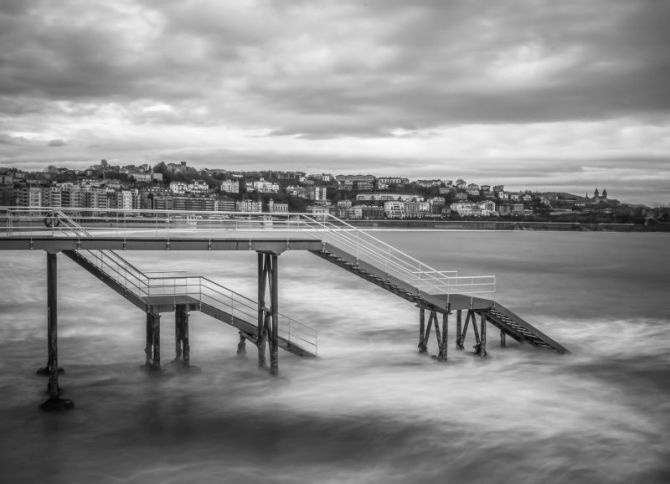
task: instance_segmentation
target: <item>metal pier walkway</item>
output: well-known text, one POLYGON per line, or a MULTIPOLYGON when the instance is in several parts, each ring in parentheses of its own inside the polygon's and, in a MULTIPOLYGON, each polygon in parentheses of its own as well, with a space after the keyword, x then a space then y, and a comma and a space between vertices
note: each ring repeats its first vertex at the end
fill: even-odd
POLYGON ((0 233, 0 250, 46 250, 47 258, 50 315, 48 372, 52 381, 52 404, 58 407, 57 382, 57 353, 52 342, 56 324, 55 272, 57 252, 61 252, 145 312, 147 317, 146 364, 148 368, 160 367, 160 313, 174 310, 177 360, 189 366, 188 312, 198 310, 237 329, 241 338, 237 352, 244 352, 246 340, 258 346, 260 367, 266 364, 266 345, 269 350, 271 373, 278 372, 277 348, 303 356, 314 356, 317 350, 317 330, 278 313, 278 256, 286 250, 306 250, 416 305, 419 309, 419 352, 427 352, 433 328, 438 348, 437 359, 446 361, 450 316, 456 319, 455 347, 462 350, 470 326, 474 335, 476 355, 487 355, 487 323, 499 330, 502 347, 508 336, 520 342, 566 354, 566 348, 491 298, 496 290, 496 276, 463 276, 454 271, 437 270, 364 231, 330 215, 222 212, 192 212, 92 209, 0 208, 0 227, 4 224, 4 233, 0 233), (258 255, 258 296, 256 302, 202 276, 150 276, 124 259, 118 250, 236 250, 255 251, 258 255))

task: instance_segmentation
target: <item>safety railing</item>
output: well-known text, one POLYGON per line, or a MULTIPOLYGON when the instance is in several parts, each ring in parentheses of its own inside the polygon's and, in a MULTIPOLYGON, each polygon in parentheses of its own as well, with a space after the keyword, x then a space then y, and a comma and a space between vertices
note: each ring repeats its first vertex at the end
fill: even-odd
POLYGON ((480 276, 461 276, 455 271, 439 271, 365 231, 357 228, 340 219, 329 214, 237 212, 211 212, 87 209, 12 208, 6 210, 6 234, 49 233, 56 235, 58 231, 55 225, 64 223, 75 224, 89 234, 93 231, 108 231, 124 237, 140 232, 145 236, 152 234, 168 238, 181 230, 189 230, 189 237, 212 236, 208 229, 242 231, 258 231, 307 233, 313 237, 342 250, 354 258, 356 263, 363 261, 373 266, 387 276, 393 276, 418 289, 431 294, 475 294, 494 293, 496 289, 496 279, 494 275, 480 276))
MULTIPOLYGON (((233 317, 244 320, 251 324, 256 324, 258 315, 258 306, 256 302, 213 281, 201 276, 181 276, 179 271, 163 271, 143 272, 113 250, 80 250, 79 253, 93 265, 129 292, 140 298, 156 296, 165 296, 172 297, 175 305, 179 296, 189 296, 201 303, 205 303, 219 310, 225 311, 233 317)), ((93 234, 61 210, 53 209, 42 209, 38 210, 15 210, 13 220, 40 220, 56 235, 68 237, 93 237, 93 234)), ((280 313, 278 317, 279 337, 297 345, 316 355, 318 343, 318 334, 315 329, 280 313)), ((123 220, 119 216, 115 220, 123 220)), ((96 220, 102 219, 97 215, 96 220)))
POLYGON ((61 216, 83 228, 89 233, 103 233, 118 236, 128 236, 139 233, 144 236, 169 237, 173 234, 187 232, 190 236, 211 229, 238 231, 305 230, 305 223, 300 214, 283 213, 201 211, 96 209, 92 208, 0 207, 0 230, 7 236, 41 236, 58 234, 58 227, 65 223, 61 216))
POLYGON ((363 261, 381 270, 388 276, 393 276, 425 292, 435 294, 464 294, 468 295, 490 293, 494 293, 496 289, 496 277, 492 275, 478 276, 459 276, 456 271, 439 271, 364 231, 357 228, 331 215, 325 215, 317 217, 304 215, 310 226, 322 228, 323 232, 320 236, 323 241, 348 252, 351 256, 355 256, 356 262, 363 261))
MULTIPOLYGON (((256 324, 258 316, 258 306, 257 302, 202 276, 183 276, 179 277, 149 277, 148 297, 161 296, 173 297, 176 306, 178 298, 185 296, 190 296, 201 304, 206 304, 214 308, 228 313, 231 317, 240 319, 252 324, 256 324)), ((318 345, 318 334, 315 329, 279 312, 278 317, 279 336, 290 343, 296 344, 304 349, 316 354, 318 345)))

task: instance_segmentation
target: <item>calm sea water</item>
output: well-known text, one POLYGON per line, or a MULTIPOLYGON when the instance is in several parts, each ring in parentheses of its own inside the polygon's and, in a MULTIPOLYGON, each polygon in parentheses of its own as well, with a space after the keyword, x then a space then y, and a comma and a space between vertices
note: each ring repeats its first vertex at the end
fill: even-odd
MULTIPOLYGON (((446 365, 417 353, 418 310, 408 303, 308 253, 284 253, 280 258, 280 310, 319 329, 319 359, 303 359, 280 351, 280 376, 276 379, 257 369, 254 347, 249 345, 247 359, 236 357, 236 331, 199 313, 191 313, 192 363, 201 367, 202 373, 153 379, 137 370, 144 358, 144 314, 63 256, 59 257, 59 345, 65 395, 76 402, 76 410, 62 414, 44 414, 36 406, 45 399, 46 380, 33 372, 45 363, 46 292, 44 252, 6 252, 0 254, 0 483, 48 481, 56 483, 307 482, 477 482, 550 483, 577 482, 670 483, 670 263, 668 234, 410 231, 375 234, 441 269, 458 269, 463 274, 497 274, 499 285, 497 299, 573 351, 565 356, 512 344, 500 349, 495 329, 490 329, 489 357, 483 360, 451 348, 446 365)), ((127 257, 145 270, 182 270, 205 275, 250 296, 255 295, 255 253, 128 252, 127 257)), ((166 313, 162 320, 163 361, 172 358, 174 317, 166 313)))

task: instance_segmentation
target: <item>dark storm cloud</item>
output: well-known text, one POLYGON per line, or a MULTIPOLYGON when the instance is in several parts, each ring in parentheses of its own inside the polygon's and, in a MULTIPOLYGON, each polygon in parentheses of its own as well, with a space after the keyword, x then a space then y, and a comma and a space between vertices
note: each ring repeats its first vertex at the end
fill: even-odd
MULTIPOLYGON (((313 83, 276 79, 254 86, 254 90, 283 110, 305 115, 305 120, 296 124, 295 131, 322 137, 327 124, 309 123, 309 116, 350 114, 351 127, 374 133, 386 125, 414 129, 439 125, 476 122, 524 122, 604 119, 625 116, 651 116, 668 112, 670 105, 670 32, 664 20, 670 18, 670 2, 553 2, 521 1, 517 2, 440 2, 415 4, 404 2, 387 11, 388 2, 373 3, 368 15, 378 14, 388 29, 378 33, 378 42, 394 52, 393 58, 376 70, 359 70, 345 83, 346 74, 335 68, 332 75, 313 83)), ((333 134, 342 133, 335 124, 333 134)))
POLYGON ((230 119, 258 126, 264 123, 276 133, 296 133, 315 138, 344 135, 376 136, 394 128, 420 129, 449 124, 552 121, 653 115, 670 109, 670 32, 664 20, 670 17, 670 1, 550 1, 520 0, 512 2, 356 2, 348 3, 308 2, 258 3, 252 10, 233 3, 223 7, 217 2, 164 2, 122 3, 128 11, 76 2, 64 2, 57 17, 48 2, 4 2, 0 19, 0 40, 5 47, 0 55, 0 94, 28 103, 34 98, 117 102, 150 99, 171 103, 193 100, 209 107, 209 123, 230 119), (314 62, 295 63, 312 49, 324 51, 314 62), (86 10, 92 21, 78 21, 78 9, 86 10), (134 16, 147 21, 135 24, 126 22, 134 16), (230 106, 241 97, 245 106, 230 106))

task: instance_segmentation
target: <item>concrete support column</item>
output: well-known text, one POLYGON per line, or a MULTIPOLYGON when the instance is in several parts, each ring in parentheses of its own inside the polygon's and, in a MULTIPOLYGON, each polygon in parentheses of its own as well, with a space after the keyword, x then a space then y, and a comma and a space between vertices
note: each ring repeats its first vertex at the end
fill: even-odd
POLYGON ((49 378, 48 389, 49 396, 48 400, 41 404, 40 409, 48 411, 57 411, 70 409, 74 407, 74 403, 70 400, 60 398, 58 358, 57 335, 57 253, 47 252, 47 302, 48 308, 47 313, 48 323, 47 327, 48 349, 48 374, 49 378))

